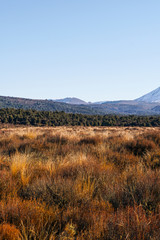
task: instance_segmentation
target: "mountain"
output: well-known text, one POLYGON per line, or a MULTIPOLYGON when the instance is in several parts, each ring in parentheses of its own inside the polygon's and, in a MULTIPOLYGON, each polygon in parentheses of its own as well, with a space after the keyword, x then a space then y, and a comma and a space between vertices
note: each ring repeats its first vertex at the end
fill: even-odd
POLYGON ((156 103, 160 103, 160 87, 158 87, 158 88, 152 91, 147 94, 146 94, 141 97, 136 99, 135 101, 140 102, 146 102, 151 103, 155 102, 156 103))
POLYGON ((75 98, 69 98, 54 100, 46 100, 30 99, 14 97, 10 97, 0 96, 0 108, 7 108, 26 109, 30 109, 42 111, 59 111, 57 112, 63 111, 67 113, 77 113, 91 115, 97 115, 97 114, 101 115, 110 114, 133 115, 160 115, 160 88, 157 89, 135 100, 111 101, 102 102, 94 103, 87 103, 81 99, 75 98))
POLYGON ((152 109, 153 110, 158 113, 160 114, 160 105, 157 106, 152 109))
POLYGON ((52 100, 48 100, 28 99, 24 98, 12 97, 0 96, 0 108, 6 108, 25 109, 30 109, 42 111, 63 111, 67 113, 72 113, 91 114, 89 115, 98 114, 104 114, 102 113, 104 112, 99 109, 95 109, 91 107, 93 106, 87 105, 75 105, 59 102, 55 102, 52 100))
POLYGON ((73 98, 68 98, 60 99, 52 100, 55 102, 61 102, 63 103, 74 104, 78 105, 85 104, 83 105, 87 104, 88 104, 88 103, 78 98, 72 97, 73 98))
POLYGON ((92 106, 95 109, 103 111, 104 114, 113 114, 132 115, 155 115, 160 114, 160 103, 154 103, 140 102, 129 100, 131 101, 111 101, 105 102, 101 104, 92 104, 92 106))

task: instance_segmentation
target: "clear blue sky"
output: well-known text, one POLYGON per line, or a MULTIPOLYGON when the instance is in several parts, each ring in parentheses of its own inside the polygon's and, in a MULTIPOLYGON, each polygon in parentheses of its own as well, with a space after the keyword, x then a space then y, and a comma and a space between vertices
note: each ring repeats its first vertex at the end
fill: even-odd
POLYGON ((160 0, 46 0, 0 0, 0 95, 45 99, 54 99, 68 97, 77 97, 87 101, 111 100, 126 99, 134 99, 160 86, 160 0))

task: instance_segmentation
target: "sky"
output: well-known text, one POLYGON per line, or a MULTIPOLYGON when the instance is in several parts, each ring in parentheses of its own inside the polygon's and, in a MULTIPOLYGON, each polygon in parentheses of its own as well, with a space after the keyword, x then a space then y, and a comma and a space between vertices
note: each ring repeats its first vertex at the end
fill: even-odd
POLYGON ((136 0, 132 1, 126 0, 38 0, 0 0, 0 96, 11 96, 38 99, 57 99, 67 97, 76 97, 90 102, 99 101, 133 99, 137 98, 151 91, 160 86, 160 0, 136 0))

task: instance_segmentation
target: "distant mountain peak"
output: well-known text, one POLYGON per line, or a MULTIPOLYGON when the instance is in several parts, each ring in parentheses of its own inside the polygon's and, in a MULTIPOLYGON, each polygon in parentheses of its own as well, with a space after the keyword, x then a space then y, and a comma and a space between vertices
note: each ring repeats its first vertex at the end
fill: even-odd
POLYGON ((66 97, 68 98, 60 99, 52 100, 55 102, 59 102, 63 103, 74 104, 78 105, 85 104, 85 105, 88 104, 88 103, 78 98, 74 97, 66 97))
POLYGON ((135 101, 142 102, 155 103, 157 103, 155 102, 160 103, 160 87, 158 87, 158 88, 146 94, 139 98, 135 99, 135 101))

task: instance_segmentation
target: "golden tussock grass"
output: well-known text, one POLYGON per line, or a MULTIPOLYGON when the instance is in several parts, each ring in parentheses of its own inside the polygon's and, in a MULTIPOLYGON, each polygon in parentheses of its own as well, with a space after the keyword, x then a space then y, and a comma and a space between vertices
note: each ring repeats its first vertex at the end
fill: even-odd
POLYGON ((22 239, 21 236, 21 234, 19 230, 13 225, 2 223, 4 224, 0 224, 0 239, 3 240, 18 240, 22 239))
POLYGON ((156 240, 160 240, 160 135, 159 128, 102 127, 18 127, 12 128, 2 128, 0 138, 0 239, 50 240, 67 239, 91 239, 95 240, 104 239, 109 240, 113 239, 144 240, 152 239, 156 240))

